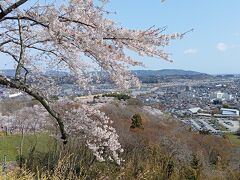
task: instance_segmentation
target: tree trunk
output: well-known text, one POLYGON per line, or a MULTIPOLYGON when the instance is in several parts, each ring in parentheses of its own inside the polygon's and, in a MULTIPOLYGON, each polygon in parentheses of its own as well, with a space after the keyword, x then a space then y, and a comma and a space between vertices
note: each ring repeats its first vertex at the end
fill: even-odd
POLYGON ((24 161, 23 163, 24 159, 23 156, 23 152, 24 138, 24 129, 21 129, 21 140, 20 147, 20 151, 19 156, 20 154, 19 158, 20 162, 19 163, 19 167, 22 168, 23 166, 24 161))
POLYGON ((58 113, 52 109, 48 103, 48 101, 41 95, 35 90, 29 86, 25 84, 20 82, 13 79, 10 79, 0 75, 0 84, 5 86, 8 87, 17 89, 27 93, 29 95, 33 97, 40 102, 43 106, 49 113, 50 114, 54 117, 58 124, 61 135, 61 139, 62 139, 64 144, 68 143, 67 142, 67 135, 65 131, 63 121, 58 113))

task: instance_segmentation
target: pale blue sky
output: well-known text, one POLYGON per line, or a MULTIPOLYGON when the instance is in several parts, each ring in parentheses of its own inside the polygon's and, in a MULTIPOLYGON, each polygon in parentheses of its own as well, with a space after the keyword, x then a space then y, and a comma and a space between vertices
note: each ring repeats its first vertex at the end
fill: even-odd
MULTIPOLYGON (((173 68, 199 71, 212 74, 225 73, 240 73, 240 21, 240 0, 168 0, 162 4, 159 0, 111 0, 107 7, 109 11, 117 11, 117 15, 110 15, 111 18, 117 21, 120 25, 131 28, 138 29, 148 28, 154 25, 158 27, 168 26, 167 33, 184 32, 194 27, 194 32, 187 34, 182 40, 172 41, 171 46, 165 50, 172 54, 173 63, 169 63, 158 59, 143 57, 138 58, 145 62, 147 69, 160 69, 173 68)), ((10 67, 10 65, 5 62, 1 61, 7 57, 0 55, 1 62, 0 65, 0 69, 10 67)))
POLYGON ((240 4, 240 0, 168 0, 161 4, 159 0, 112 0, 109 5, 109 9, 113 11, 116 10, 118 14, 113 16, 113 18, 125 26, 132 28, 147 28, 153 25, 157 27, 168 26, 167 32, 171 33, 178 32, 184 32, 194 27, 194 32, 186 35, 185 38, 179 41, 173 41, 170 48, 167 49, 172 55, 174 62, 170 63, 155 59, 149 58, 142 58, 149 69, 177 68, 181 69, 194 70, 203 72, 216 74, 219 73, 240 73, 240 4))

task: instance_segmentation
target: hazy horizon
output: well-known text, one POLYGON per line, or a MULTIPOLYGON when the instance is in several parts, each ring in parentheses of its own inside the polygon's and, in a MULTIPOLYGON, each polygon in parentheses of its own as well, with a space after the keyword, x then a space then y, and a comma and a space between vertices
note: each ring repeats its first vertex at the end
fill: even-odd
MULTIPOLYGON (((240 73, 214 73, 216 74, 212 73, 208 73, 200 71, 198 71, 187 69, 175 69, 165 68, 163 69, 132 69, 129 71, 142 71, 140 70, 145 71, 154 71, 169 70, 174 70, 178 71, 176 70, 185 71, 190 71, 204 74, 213 75, 239 75, 240 73)), ((0 72, 6 70, 14 70, 16 69, 7 68, 3 68, 5 69, 0 69, 0 72)), ((57 70, 52 70, 50 69, 47 71, 57 71, 55 72, 59 71, 56 69, 57 70)), ((60 69, 59 72, 63 72, 64 73, 68 71, 62 71, 60 69)))

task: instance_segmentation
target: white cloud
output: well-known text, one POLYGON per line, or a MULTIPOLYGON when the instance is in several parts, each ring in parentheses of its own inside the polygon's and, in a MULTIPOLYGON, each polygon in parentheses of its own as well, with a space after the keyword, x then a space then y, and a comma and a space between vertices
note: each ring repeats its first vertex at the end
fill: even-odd
POLYGON ((222 42, 218 43, 216 47, 219 51, 224 52, 230 49, 240 48, 239 47, 239 45, 231 44, 230 45, 222 42))
POLYGON ((216 48, 220 51, 224 52, 225 51, 230 48, 229 47, 226 43, 225 43, 222 42, 218 43, 216 48))
POLYGON ((184 52, 184 54, 195 54, 199 51, 198 50, 193 48, 188 48, 190 49, 186 49, 184 52))

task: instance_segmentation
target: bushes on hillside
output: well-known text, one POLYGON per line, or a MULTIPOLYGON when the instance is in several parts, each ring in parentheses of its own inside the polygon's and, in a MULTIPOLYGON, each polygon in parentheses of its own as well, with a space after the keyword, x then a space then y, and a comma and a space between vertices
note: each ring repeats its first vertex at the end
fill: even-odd
POLYGON ((101 97, 98 95, 96 95, 92 98, 95 99, 99 99, 101 97))
POLYGON ((210 135, 210 131, 208 130, 201 130, 200 129, 199 134, 206 135, 210 135))
POLYGON ((235 134, 240 137, 240 127, 235 134))
POLYGON ((142 119, 140 115, 141 114, 134 114, 131 119, 132 121, 130 128, 134 129, 135 128, 143 129, 144 128, 142 123, 142 119))
POLYGON ((141 107, 145 105, 144 104, 140 99, 134 98, 130 98, 127 102, 128 105, 141 107))
POLYGON ((124 100, 124 101, 131 98, 129 95, 122 93, 106 93, 108 94, 103 94, 102 97, 114 97, 118 99, 119 100, 124 100))
MULTIPOLYGON (((38 153, 36 149, 32 150, 26 149, 30 153, 25 155, 26 159, 26 165, 18 173, 17 168, 11 173, 15 176, 6 175, 8 179, 66 179, 70 180, 81 179, 170 179, 189 179, 194 180, 207 179, 225 179, 238 180, 240 176, 239 167, 239 160, 235 157, 239 157, 239 147, 232 146, 227 140, 209 135, 203 135, 189 132, 186 128, 181 126, 180 122, 173 120, 170 116, 158 117, 147 114, 141 108, 133 106, 118 106, 114 104, 109 104, 102 109, 110 118, 115 120, 113 124, 119 135, 120 141, 124 151, 120 156, 125 160, 120 166, 109 160, 101 163, 97 161, 92 153, 81 140, 69 137, 69 143, 63 146, 59 141, 51 141, 45 146, 50 147, 38 153), (138 129, 129 131, 130 121, 131 118, 138 120, 136 124, 144 125, 144 131, 138 129)), ((0 171, 0 180, 2 175, 0 171)), ((119 104, 123 104, 122 103, 115 101, 119 104)))
MULTIPOLYGON (((197 156, 193 155, 191 163, 180 163, 174 158, 170 152, 164 151, 161 146, 155 145, 148 145, 144 143, 141 143, 141 148, 136 148, 132 151, 124 154, 125 163, 121 165, 125 168, 122 168, 110 161, 102 162, 102 163, 92 160, 93 157, 88 149, 80 144, 72 143, 72 147, 70 148, 60 150, 53 150, 50 154, 49 152, 42 156, 35 157, 34 160, 33 166, 28 166, 28 164, 21 169, 16 168, 12 171, 7 172, 6 177, 9 179, 64 179, 72 180, 79 179, 189 179, 193 180, 204 179, 220 179, 218 178, 232 177, 229 179, 237 180, 239 176, 239 172, 232 170, 226 173, 224 177, 220 174, 219 176, 212 174, 209 178, 204 174, 201 162, 200 161, 197 156), (59 158, 52 159, 53 156, 59 158), (50 162, 52 165, 48 166, 50 162)), ((2 174, 0 171, 0 179, 2 178, 2 174)))

